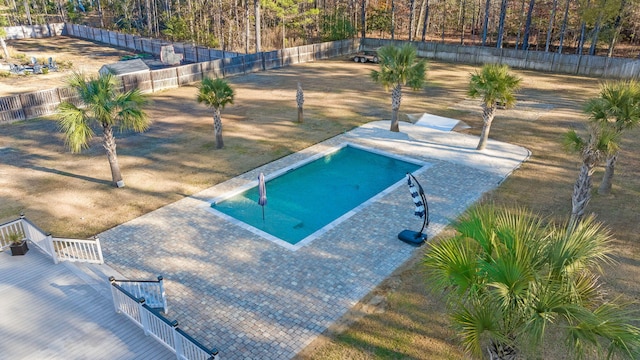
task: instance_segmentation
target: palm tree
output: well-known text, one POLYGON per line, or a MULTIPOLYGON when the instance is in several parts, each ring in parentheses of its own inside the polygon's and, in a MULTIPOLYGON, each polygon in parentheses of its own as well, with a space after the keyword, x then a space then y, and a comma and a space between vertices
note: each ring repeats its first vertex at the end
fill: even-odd
POLYGON ((224 147, 222 135, 222 123, 220 111, 228 104, 233 104, 235 94, 233 90, 225 80, 221 79, 213 79, 205 77, 198 87, 199 90, 197 98, 198 103, 202 103, 214 109, 213 120, 214 118, 214 129, 216 140, 216 149, 220 149, 224 147))
POLYGON ((507 108, 514 106, 516 102, 515 92, 520 86, 521 79, 514 75, 510 74, 510 69, 507 65, 489 64, 485 64, 482 69, 471 75, 468 93, 472 98, 482 97, 483 121, 483 128, 477 150, 483 150, 486 146, 492 122, 494 118, 498 103, 507 108))
POLYGON ((298 111, 298 123, 302 123, 304 120, 303 108, 304 102, 304 93, 300 82, 298 82, 297 85, 296 99, 298 111))
MULTIPOLYGON (((589 101, 585 109, 591 120, 600 123, 611 128, 615 133, 620 134, 640 123, 640 83, 632 80, 612 83, 606 83, 601 86, 599 97, 589 101)), ((606 160, 605 171, 598 193, 603 194, 609 194, 611 190, 614 173, 615 164, 618 157, 618 150, 607 156, 606 160)))
POLYGON ((424 261, 430 286, 438 293, 444 293, 452 321, 459 329, 459 335, 465 350, 480 357, 485 348, 491 359, 536 358, 532 355, 541 349, 548 329, 553 328, 565 333, 568 345, 577 356, 605 346, 609 355, 617 354, 636 360, 640 354, 640 328, 631 325, 634 313, 623 306, 606 300, 598 282, 601 263, 610 262, 611 237, 608 231, 591 217, 579 222, 572 232, 566 226, 549 223, 543 218, 523 209, 499 209, 486 205, 472 209, 455 224, 456 235, 431 245, 426 254, 424 261))
POLYGON ((398 112, 400 107, 402 95, 402 86, 408 86, 415 90, 421 89, 424 85, 427 65, 425 60, 418 60, 417 55, 417 50, 409 44, 407 44, 399 48, 391 45, 380 47, 377 52, 379 60, 380 70, 372 70, 371 75, 372 79, 377 83, 383 86, 387 90, 392 87, 392 117, 390 131, 399 132, 398 119, 398 112))
POLYGON ((599 123, 591 123, 589 127, 589 134, 588 138, 584 138, 577 134, 576 130, 570 130, 565 134, 564 141, 564 146, 569 151, 580 153, 582 163, 579 175, 574 185, 572 196, 572 211, 569 223, 570 227, 574 226, 585 213, 586 207, 591 198, 592 176, 598 163, 605 157, 617 152, 618 148, 618 144, 619 134, 607 127, 599 123))
POLYGON ((116 152, 116 143, 113 131, 115 126, 122 130, 132 130, 136 132, 142 132, 148 129, 151 122, 147 115, 142 108, 148 104, 148 99, 137 89, 121 93, 119 79, 110 74, 87 78, 82 73, 74 73, 68 81, 69 85, 78 92, 82 107, 69 102, 62 102, 58 108, 59 126, 65 137, 65 141, 73 153, 77 153, 87 147, 94 134, 91 126, 94 121, 101 126, 103 134, 103 146, 106 151, 111 170, 112 180, 116 187, 124 187, 116 152))

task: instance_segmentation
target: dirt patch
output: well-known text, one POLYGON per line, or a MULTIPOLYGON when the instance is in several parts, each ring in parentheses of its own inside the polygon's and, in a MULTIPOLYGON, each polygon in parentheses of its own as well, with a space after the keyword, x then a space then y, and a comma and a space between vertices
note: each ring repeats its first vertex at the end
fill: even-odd
POLYGON ((100 43, 64 36, 57 36, 48 38, 8 40, 7 43, 12 57, 9 62, 16 64, 27 64, 33 56, 41 63, 48 61, 49 56, 53 58, 59 66, 59 71, 45 74, 21 75, 12 75, 8 77, 0 77, 0 96, 6 96, 65 86, 65 81, 74 71, 81 72, 91 75, 97 75, 98 71, 103 65, 116 62, 124 55, 133 55, 131 51, 113 47, 100 43))

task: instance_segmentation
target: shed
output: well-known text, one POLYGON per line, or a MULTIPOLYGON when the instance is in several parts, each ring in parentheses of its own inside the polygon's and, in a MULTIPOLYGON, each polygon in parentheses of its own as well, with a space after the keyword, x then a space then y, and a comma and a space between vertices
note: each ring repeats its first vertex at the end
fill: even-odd
POLYGON ((126 75, 144 72, 148 72, 150 69, 148 65, 141 59, 134 59, 130 60, 126 60, 104 65, 100 69, 98 73, 102 75, 110 72, 115 75, 126 75))

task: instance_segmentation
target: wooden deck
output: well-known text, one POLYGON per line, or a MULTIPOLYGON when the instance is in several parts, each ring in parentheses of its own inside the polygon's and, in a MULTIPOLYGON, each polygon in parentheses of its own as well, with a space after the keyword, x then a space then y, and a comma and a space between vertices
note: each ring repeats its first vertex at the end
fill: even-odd
POLYGON ((175 359, 175 355, 153 339, 144 335, 143 331, 123 315, 115 313, 111 299, 100 294, 78 276, 65 264, 54 265, 53 261, 31 245, 30 251, 24 256, 11 256, 9 249, 0 253, 0 357, 4 359, 139 359, 175 359))

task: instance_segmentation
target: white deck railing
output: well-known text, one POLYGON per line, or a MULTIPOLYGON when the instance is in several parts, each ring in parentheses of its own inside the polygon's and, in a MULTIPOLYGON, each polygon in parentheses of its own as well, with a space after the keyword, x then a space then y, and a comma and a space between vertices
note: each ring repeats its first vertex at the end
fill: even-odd
POLYGON ((21 219, 17 219, 0 225, 0 249, 7 247, 11 245, 11 243, 9 239, 11 234, 25 234, 21 219))
POLYGON ((116 283, 117 282, 114 278, 110 278, 111 287, 115 310, 117 312, 125 315, 144 330, 145 335, 151 336, 176 354, 177 360, 212 360, 219 359, 217 349, 208 349, 183 331, 178 328, 178 322, 169 320, 158 311, 147 305, 144 298, 135 296, 116 283))
POLYGON ((51 238, 58 261, 82 262, 102 264, 104 262, 101 249, 100 243, 98 238, 89 240, 77 239, 51 238))
POLYGON ((22 225, 25 230, 26 237, 36 246, 41 249, 54 259, 54 263, 58 263, 55 253, 54 248, 51 242, 51 236, 43 231, 38 227, 23 216, 21 216, 22 225))
POLYGON ((53 258, 55 264, 61 261, 96 263, 100 264, 104 263, 100 243, 98 238, 92 239, 69 239, 55 238, 43 231, 22 215, 20 218, 0 225, 0 249, 10 245, 8 238, 10 233, 20 233, 33 244, 53 258))
POLYGON ((142 281, 130 280, 119 280, 113 279, 114 282, 122 288, 137 298, 144 298, 146 304, 152 308, 160 308, 165 315, 168 313, 163 277, 162 276, 158 276, 157 280, 146 280, 142 281))

